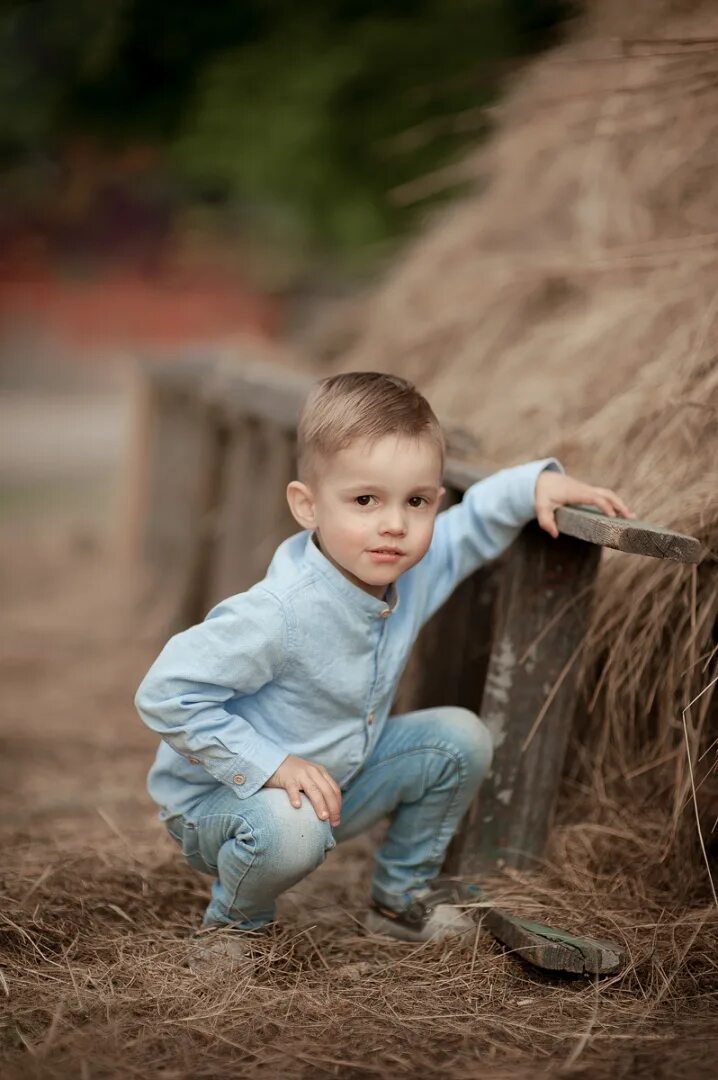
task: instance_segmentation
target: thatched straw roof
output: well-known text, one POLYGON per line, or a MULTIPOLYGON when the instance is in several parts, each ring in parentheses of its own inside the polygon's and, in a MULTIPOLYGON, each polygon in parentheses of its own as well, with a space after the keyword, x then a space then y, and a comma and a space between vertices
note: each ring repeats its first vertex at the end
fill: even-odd
MULTIPOLYGON (((681 710, 716 677, 716 617, 718 610, 718 7, 713 3, 619 4, 596 2, 569 41, 523 71, 497 114, 494 138, 468 161, 477 189, 433 222, 413 245, 374 298, 352 349, 328 360, 336 369, 369 368, 399 372, 415 379, 442 416, 474 436, 478 460, 497 466, 553 451, 580 477, 618 489, 640 516, 699 536, 711 551, 698 570, 624 556, 605 559, 589 656, 593 762, 600 761, 601 784, 615 775, 645 777, 654 793, 666 767, 677 816, 689 793, 681 710)), ((713 692, 709 689, 686 716, 694 761, 703 745, 713 692)), ((701 776, 715 766, 715 750, 697 767, 701 776)))

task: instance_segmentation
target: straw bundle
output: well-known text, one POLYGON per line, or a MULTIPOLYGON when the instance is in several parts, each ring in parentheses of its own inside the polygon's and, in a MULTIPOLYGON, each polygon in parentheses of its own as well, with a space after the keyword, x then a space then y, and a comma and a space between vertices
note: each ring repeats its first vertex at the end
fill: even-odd
POLYGON ((709 831, 715 818, 709 788, 715 773, 715 748, 704 754, 715 734, 716 622, 718 607, 718 11, 713 3, 624 5, 596 2, 570 42, 537 61, 523 74, 498 113, 497 131, 489 146, 467 162, 478 191, 452 207, 421 236, 375 298, 353 348, 329 362, 337 369, 372 368, 398 372, 416 380, 442 416, 474 437, 477 459, 495 466, 555 452, 573 474, 620 491, 640 517, 699 536, 709 551, 697 570, 625 556, 605 557, 586 657, 586 708, 580 719, 576 774, 604 794, 612 781, 629 782, 634 793, 670 795, 675 825, 691 794, 687 745, 709 831))

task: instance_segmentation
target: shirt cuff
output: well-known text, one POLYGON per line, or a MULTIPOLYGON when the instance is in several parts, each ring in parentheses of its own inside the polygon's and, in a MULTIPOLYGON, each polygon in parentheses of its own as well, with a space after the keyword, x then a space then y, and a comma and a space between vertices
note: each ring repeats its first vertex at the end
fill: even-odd
POLYGON ((262 739, 260 743, 252 747, 251 761, 245 756, 238 755, 229 762, 218 779, 232 789, 239 799, 245 799, 254 794, 262 787, 286 758, 288 753, 269 741, 262 739))

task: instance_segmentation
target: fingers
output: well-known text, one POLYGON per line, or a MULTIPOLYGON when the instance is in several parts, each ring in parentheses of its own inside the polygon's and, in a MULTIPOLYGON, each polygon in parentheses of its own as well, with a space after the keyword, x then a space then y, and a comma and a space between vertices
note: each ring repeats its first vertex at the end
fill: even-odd
POLYGON ((552 537, 557 538, 559 533, 555 520, 554 512, 554 508, 547 504, 541 504, 537 509, 537 519, 540 527, 549 533, 552 537))
POLYGON ((608 499, 597 493, 592 493, 590 499, 590 503, 598 507, 604 515, 611 517, 616 517, 616 512, 612 504, 608 499))
MULTIPOLYGON (((595 506, 605 515, 611 517, 623 516, 634 520, 636 516, 616 493, 609 489, 595 487, 588 485, 582 485, 581 489, 573 493, 571 501, 595 506)), ((538 501, 536 510, 536 514, 539 525, 555 539, 560 535, 555 518, 555 511, 563 503, 548 501, 538 501)))
POLYGON ((342 798, 341 790, 327 770, 320 766, 314 766, 305 769, 295 777, 292 783, 287 783, 286 789, 293 806, 297 808, 301 807, 301 799, 300 792, 303 791, 309 799, 318 817, 323 820, 328 820, 333 827, 340 823, 340 814, 342 798))
POLYGON ((635 519, 636 515, 631 511, 627 505, 616 493, 609 489, 598 489, 602 494, 611 504, 618 515, 628 518, 635 519))
POLYGON ((287 783, 286 788, 285 789, 291 803, 295 808, 299 808, 301 805, 301 800, 300 789, 298 785, 287 783))
POLYGON ((626 504, 616 493, 608 488, 589 488, 587 501, 596 506, 607 516, 612 517, 620 516, 628 518, 635 518, 636 515, 630 510, 626 504))
POLYGON ((341 803, 341 792, 332 777, 323 768, 318 768, 312 782, 314 786, 310 789, 305 788, 307 794, 310 798, 319 817, 324 819, 328 818, 333 825, 339 823, 341 803))

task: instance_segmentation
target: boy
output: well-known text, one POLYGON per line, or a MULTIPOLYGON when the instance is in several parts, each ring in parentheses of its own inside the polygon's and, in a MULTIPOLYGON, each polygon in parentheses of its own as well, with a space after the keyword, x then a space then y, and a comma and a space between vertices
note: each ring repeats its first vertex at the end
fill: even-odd
POLYGON ((389 816, 390 825, 377 856, 366 929, 412 942, 467 932, 475 925, 458 905, 462 892, 438 879, 447 845, 491 765, 491 737, 482 720, 467 710, 451 706, 388 716, 399 679, 419 629, 472 570, 501 554, 533 516, 555 538, 554 509, 565 503, 594 504, 607 515, 634 516, 615 493, 568 478, 553 458, 503 470, 469 488, 460 504, 439 515, 445 447, 441 428, 427 400, 405 379, 379 373, 358 372, 323 378, 307 397, 298 428, 299 478, 287 486, 291 512, 303 531, 280 544, 263 581, 216 606, 202 623, 172 637, 144 679, 135 701, 143 721, 163 738, 147 784, 168 830, 192 866, 215 877, 202 928, 203 956, 233 963, 246 955, 247 931, 265 931, 274 920, 276 898, 318 866, 331 848, 389 816))

